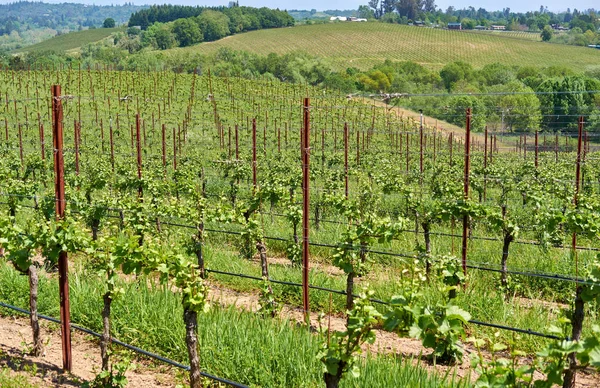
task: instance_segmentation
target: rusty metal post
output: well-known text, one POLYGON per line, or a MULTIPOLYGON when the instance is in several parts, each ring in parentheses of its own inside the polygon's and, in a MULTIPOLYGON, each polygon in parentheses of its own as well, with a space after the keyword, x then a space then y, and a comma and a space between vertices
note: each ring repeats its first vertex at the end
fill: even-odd
POLYGON ((236 124, 235 127, 235 153, 236 161, 239 161, 239 131, 238 124, 236 124))
POLYGON ((408 132, 406 134, 406 155, 406 172, 410 171, 409 170, 409 152, 410 136, 408 132))
MULTIPOLYGON (((64 219, 66 206, 65 197, 64 163, 63 148, 63 114, 62 103, 60 97, 61 93, 61 89, 60 85, 52 85, 53 134, 53 146, 55 178, 56 214, 57 220, 64 219)), ((69 291, 68 280, 68 260, 66 252, 60 251, 58 262, 59 282, 60 310, 62 351, 63 361, 63 369, 70 372, 72 368, 70 317, 69 291)))
POLYGON ((585 162, 587 155, 589 151, 589 145, 588 132, 586 131, 584 131, 583 150, 583 156, 582 158, 584 162, 585 162))
POLYGON ((449 163, 451 167, 453 163, 453 132, 451 132, 449 136, 449 163))
POLYGON ((231 160, 232 152, 232 139, 231 126, 228 126, 228 156, 231 160))
POLYGON ((423 145, 424 141, 423 126, 423 112, 424 111, 420 110, 420 128, 419 126, 420 137, 420 182, 422 182, 423 166, 423 145))
POLYGON ((357 169, 360 164, 360 133, 357 129, 356 134, 357 134, 356 153, 356 163, 357 169))
POLYGON ((45 125, 41 124, 39 126, 39 131, 41 150, 41 155, 43 162, 45 159, 45 141, 44 130, 44 126, 45 125))
POLYGON ((489 165, 491 165, 493 160, 494 147, 495 135, 490 135, 489 144, 489 150, 488 154, 489 158, 489 165))
POLYGON ((137 162, 138 178, 139 182, 138 193, 138 197, 140 200, 143 196, 143 189, 141 179, 142 181, 142 158, 141 149, 140 126, 140 116, 138 112, 136 115, 136 140, 137 162))
POLYGON ((176 170, 177 170, 177 145, 176 130, 174 125, 173 128, 173 169, 176 170))
POLYGON ((104 133, 103 120, 101 117, 100 122, 101 136, 101 148, 103 154, 105 150, 104 139, 104 133))
POLYGON ((536 170, 538 167, 538 155, 539 151, 538 136, 539 133, 536 129, 535 136, 535 162, 534 162, 536 170))
POLYGON ((348 143, 349 137, 348 126, 347 121, 344 125, 344 165, 345 177, 344 175, 345 183, 345 195, 346 199, 348 199, 349 193, 348 170, 348 143))
POLYGON ((163 168, 165 176, 166 176, 166 125, 164 124, 162 124, 162 160, 163 168))
MULTIPOLYGON (((583 322, 585 317, 584 309, 585 305, 582 296, 583 289, 581 284, 576 284, 574 307, 572 318, 572 330, 571 337, 573 341, 579 341, 583 328, 583 322)), ((581 170, 582 158, 582 141, 584 118, 581 116, 578 121, 578 138, 575 191, 573 202, 576 209, 578 205, 578 197, 580 189, 581 170)), ((576 372, 577 362, 575 352, 568 355, 569 368, 564 375, 565 386, 573 387, 576 379, 576 372)), ((579 272, 577 246, 577 234, 573 231, 572 240, 572 254, 575 264, 575 278, 579 279, 579 272)))
POLYGON ((486 201, 487 177, 487 170, 488 148, 488 128, 486 124, 485 128, 484 149, 484 172, 483 193, 483 199, 484 203, 486 201))
POLYGON ((20 123, 18 126, 18 127, 19 149, 21 165, 22 167, 24 164, 23 145, 22 138, 22 127, 20 123))
POLYGON ((555 163, 558 163, 558 141, 559 143, 558 137, 558 133, 556 133, 555 136, 555 148, 554 146, 555 154, 555 163))
POLYGON ((252 169, 253 185, 253 189, 255 193, 257 189, 257 155, 256 132, 256 118, 253 118, 252 123, 252 169))
POLYGON ((279 127, 277 127, 277 140, 278 152, 280 155, 281 151, 281 128, 279 127))
POLYGON ((79 165, 79 142, 78 129, 77 122, 78 121, 74 120, 74 141, 75 161, 75 165, 76 175, 78 176, 80 172, 79 165))
POLYGON ((114 172, 114 143, 113 132, 112 119, 110 119, 109 126, 109 132, 110 150, 112 171, 114 172))
MULTIPOLYGON (((470 134, 471 126, 471 110, 469 107, 466 112, 466 125, 465 148, 464 183, 464 200, 467 201, 469 197, 469 184, 470 162, 470 144, 471 138, 470 134)), ((469 220, 467 215, 463 215, 462 254, 462 265, 464 274, 466 275, 467 269, 466 265, 467 263, 468 235, 469 220)))
POLYGON ((310 193, 309 189, 310 177, 310 170, 309 166, 310 162, 310 103, 309 98, 304 98, 303 137, 303 150, 302 159, 303 181, 303 248, 302 252, 303 268, 302 280, 303 294, 303 300, 304 318, 307 325, 310 325, 309 289, 309 217, 310 193))

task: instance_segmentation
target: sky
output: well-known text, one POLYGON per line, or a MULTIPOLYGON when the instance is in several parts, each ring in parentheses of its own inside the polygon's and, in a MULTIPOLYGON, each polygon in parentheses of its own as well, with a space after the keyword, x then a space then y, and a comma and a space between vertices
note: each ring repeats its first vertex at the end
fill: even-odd
MULTIPOLYGON (((501 2, 490 0, 436 0, 437 7, 444 9, 451 5, 458 9, 472 6, 476 8, 484 8, 489 11, 500 10, 505 7, 509 7, 513 12, 522 12, 538 10, 542 4, 555 12, 564 11, 568 8, 581 10, 592 8, 599 8, 599 0, 577 0, 566 2, 562 0, 546 0, 534 3, 520 0, 505 0, 501 2)), ((293 0, 240 0, 240 5, 259 7, 263 6, 282 9, 315 9, 319 10, 338 9, 357 9, 359 5, 367 4, 368 0, 305 0, 301 1, 293 0)), ((137 5, 148 4, 162 4, 166 3, 188 5, 205 5, 210 6, 227 5, 230 0, 114 0, 44 0, 42 1, 56 3, 69 2, 102 5, 119 4, 131 2, 137 5)), ((0 0, 0 3, 13 2, 17 0, 0 0)))

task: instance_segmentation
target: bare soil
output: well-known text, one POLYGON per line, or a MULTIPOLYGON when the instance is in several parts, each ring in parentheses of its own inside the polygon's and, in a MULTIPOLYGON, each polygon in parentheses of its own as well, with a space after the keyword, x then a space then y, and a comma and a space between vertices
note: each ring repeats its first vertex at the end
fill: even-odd
MULTIPOLYGON (((62 352, 60 332, 55 324, 45 322, 41 322, 41 333, 46 345, 44 353, 41 357, 33 357, 28 354, 28 346, 31 342, 31 330, 28 318, 0 317, 0 369, 10 369, 16 374, 25 375, 31 384, 46 387, 79 387, 83 382, 92 380, 100 370, 101 362, 99 345, 88 336, 73 331, 72 338, 72 349, 73 367, 72 373, 62 373, 62 352)), ((152 367, 139 362, 131 364, 126 374, 130 387, 172 387, 176 385, 178 372, 166 366, 152 367)))

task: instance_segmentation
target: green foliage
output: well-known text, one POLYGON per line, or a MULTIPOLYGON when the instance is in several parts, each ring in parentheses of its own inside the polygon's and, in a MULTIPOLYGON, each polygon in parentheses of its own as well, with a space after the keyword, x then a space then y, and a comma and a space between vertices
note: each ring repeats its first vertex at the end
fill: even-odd
POLYGON ((229 27, 230 20, 228 16, 218 11, 206 10, 197 17, 197 22, 204 36, 204 41, 212 41, 220 39, 230 34, 229 27))
POLYGON ((390 300, 390 305, 387 312, 384 316, 384 321, 383 326, 385 330, 396 332, 400 335, 407 336, 410 329, 417 319, 420 312, 418 306, 423 303, 423 296, 421 288, 426 280, 425 274, 420 270, 417 262, 415 262, 410 271, 406 270, 403 272, 402 283, 402 294, 394 295, 390 300))
POLYGON ((551 27, 547 25, 545 25, 540 35, 542 40, 542 41, 547 42, 551 40, 553 35, 553 31, 551 27))
POLYGON ((20 272, 26 272, 32 264, 32 258, 38 245, 38 241, 32 232, 33 225, 29 225, 24 229, 14 223, 14 219, 3 217, 0 221, 0 245, 8 251, 7 258, 20 272))
POLYGON ((258 313, 262 316, 267 317, 275 317, 281 308, 281 304, 280 306, 275 299, 270 283, 269 279, 263 278, 260 288, 260 292, 259 305, 258 313))
POLYGON ((103 28, 114 28, 116 23, 114 19, 112 18, 106 18, 103 23, 103 28))
POLYGON ((126 359, 112 364, 110 370, 104 370, 97 374, 94 380, 87 382, 82 385, 83 388, 122 388, 127 387, 128 381, 125 375, 130 365, 130 360, 126 359))
POLYGON ((327 342, 323 343, 321 350, 316 357, 324 364, 324 372, 329 375, 342 377, 346 372, 350 372, 352 376, 356 378, 360 375, 357 362, 358 356, 361 352, 361 345, 364 343, 373 343, 375 340, 374 326, 382 316, 370 303, 369 299, 374 293, 365 290, 359 294, 359 296, 355 301, 354 308, 348 312, 348 322, 346 330, 342 332, 336 331, 331 336, 327 333, 327 342))
POLYGON ((473 69, 471 65, 464 62, 458 61, 450 63, 443 68, 440 72, 440 76, 442 79, 447 90, 451 91, 458 82, 464 80, 468 81, 472 78, 473 74, 473 69))
POLYGON ((439 361, 443 363, 447 363, 460 362, 464 351, 463 344, 459 341, 465 332, 464 327, 471 318, 470 314, 452 303, 446 305, 424 306, 418 308, 417 318, 409 330, 409 335, 414 338, 422 340, 423 346, 427 348, 433 349, 432 357, 434 361, 439 361))
POLYGON ((446 291, 457 290, 461 284, 464 284, 465 276, 460 259, 454 256, 447 256, 443 255, 433 257, 434 268, 438 276, 446 287, 446 291))
POLYGON ((179 46, 184 47, 193 45, 202 41, 203 37, 201 30, 197 23, 190 19, 178 19, 173 23, 172 30, 173 34, 174 34, 179 46))
POLYGON ((486 344, 486 341, 470 337, 467 341, 473 344, 477 348, 477 353, 471 355, 471 366, 476 370, 479 375, 474 387, 483 388, 520 387, 532 386, 531 385, 535 368, 529 365, 519 365, 519 359, 527 355, 524 352, 513 349, 509 350, 510 360, 503 357, 507 350, 507 345, 500 343, 493 343, 488 340, 488 347, 491 352, 491 360, 487 360, 482 354, 481 348, 486 344))

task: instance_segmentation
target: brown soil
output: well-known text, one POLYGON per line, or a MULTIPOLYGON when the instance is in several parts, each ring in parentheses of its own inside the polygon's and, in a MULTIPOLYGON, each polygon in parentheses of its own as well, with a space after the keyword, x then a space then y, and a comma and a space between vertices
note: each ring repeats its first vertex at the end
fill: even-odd
MULTIPOLYGON (((0 369, 11 369, 15 373, 27 376, 28 381, 32 384, 45 387, 71 387, 80 386, 82 382, 92 380, 99 371, 101 366, 100 351, 98 344, 87 336, 74 332, 72 336, 72 347, 73 369, 72 373, 62 373, 62 352, 60 332, 55 324, 45 322, 41 322, 42 330, 42 337, 46 345, 44 353, 41 357, 33 357, 27 354, 27 346, 31 341, 31 331, 28 318, 0 317, 0 369)), ((132 364, 126 374, 130 387, 175 387, 178 372, 164 366, 153 368, 139 363, 132 364)))
MULTIPOLYGON (((465 129, 450 123, 428 116, 424 116, 424 127, 432 129, 448 134, 452 133, 455 141, 464 141, 465 135, 465 129)), ((420 113, 405 108, 389 105, 382 101, 377 100, 373 100, 373 104, 380 107, 385 107, 396 114, 397 116, 410 118, 411 119, 418 123, 420 120, 420 113)), ((485 140, 485 136, 480 133, 472 133, 473 138, 482 145, 485 140)), ((500 152, 508 148, 498 138, 497 143, 500 152)))

